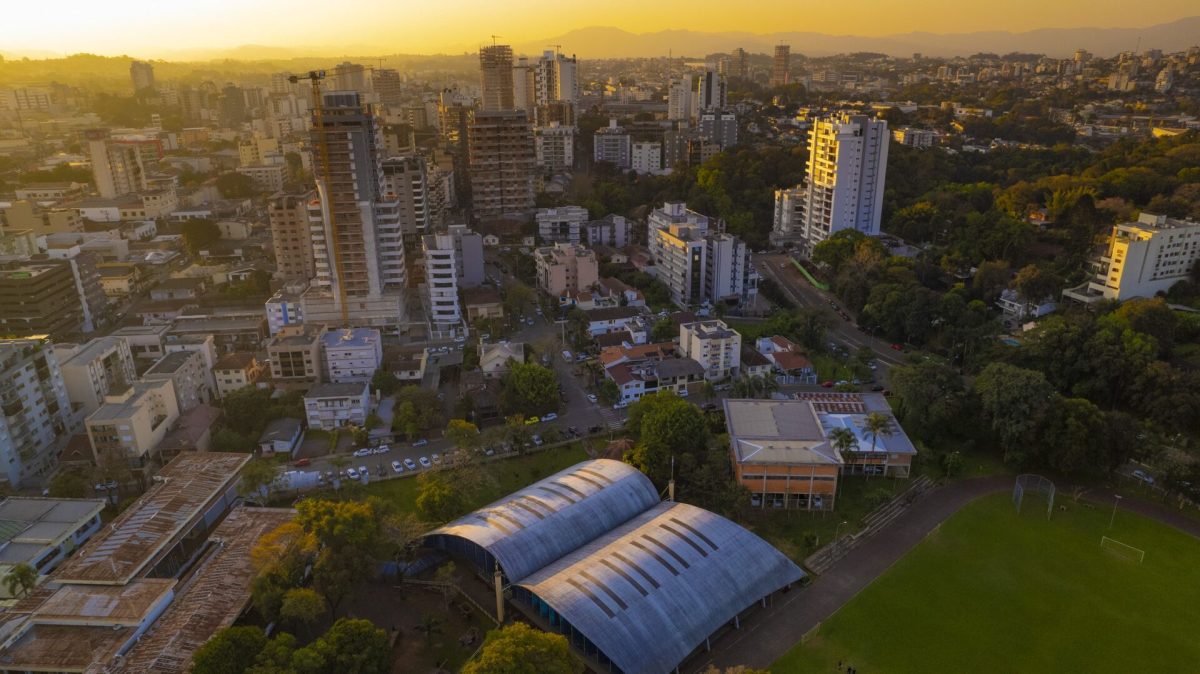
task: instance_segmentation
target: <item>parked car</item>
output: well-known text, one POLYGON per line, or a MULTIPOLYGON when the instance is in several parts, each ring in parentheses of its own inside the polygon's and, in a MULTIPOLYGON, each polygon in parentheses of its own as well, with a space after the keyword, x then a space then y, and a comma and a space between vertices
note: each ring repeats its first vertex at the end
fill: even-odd
POLYGON ((1138 469, 1132 472, 1132 476, 1148 485, 1152 485, 1156 483, 1155 482, 1154 478, 1142 470, 1138 469))
POLYGON ((835 385, 833 381, 826 380, 828 381, 821 382, 820 386, 824 388, 831 388, 835 385))
POLYGON ((311 465, 311 460, 308 458, 303 458, 296 461, 293 465, 297 467, 303 467, 311 465))
POLYGON ((531 416, 525 420, 525 425, 531 425, 539 423, 540 419, 536 416, 531 416))
POLYGON ((628 407, 628 403, 624 401, 619 401, 613 405, 613 410, 622 409, 628 407))
POLYGON ((533 444, 537 446, 541 446, 544 442, 540 435, 535 434, 532 437, 533 444))
POLYGON ((466 339, 465 337, 460 335, 460 336, 455 337, 454 340, 457 343, 465 343, 466 339))
POLYGON ((428 440, 424 438, 420 438, 412 443, 412 447, 420 447, 424 446, 428 444, 428 440))
POLYGON ((353 457, 359 458, 371 455, 373 451, 369 448, 365 447, 354 451, 352 454, 353 457))
POLYGON ((415 461, 410 458, 404 458, 403 462, 406 468, 410 470, 415 470, 417 466, 415 461))
POLYGON ((896 351, 903 351, 903 347, 902 345, 897 343, 890 344, 890 348, 896 351))
POLYGON ((386 453, 390 451, 390 446, 387 444, 381 444, 380 446, 374 449, 373 453, 377 454, 381 454, 386 453))
POLYGON ((400 461, 394 459, 391 463, 391 467, 394 472, 398 474, 403 473, 404 469, 400 461))
POLYGON ((359 475, 357 470, 353 468, 346 468, 346 476, 350 479, 355 480, 359 479, 359 475))
POLYGON ((422 467, 426 468, 430 468, 432 465, 430 460, 428 457, 422 456, 418 460, 422 467))
POLYGON ((431 453, 431 459, 432 463, 436 465, 440 465, 442 460, 440 454, 436 453, 431 453))
POLYGON ((571 351, 567 350, 562 350, 562 354, 564 361, 570 363, 573 357, 571 351))
POLYGON ((552 412, 541 417, 541 422, 546 422, 553 421, 557 419, 557 414, 552 412))
POLYGON ((875 385, 877 386, 873 386, 871 390, 874 392, 881 392, 885 390, 884 386, 879 385, 875 385))
POLYGON ((598 401, 598 397, 594 394, 587 394, 587 400, 592 403, 596 403, 598 401))

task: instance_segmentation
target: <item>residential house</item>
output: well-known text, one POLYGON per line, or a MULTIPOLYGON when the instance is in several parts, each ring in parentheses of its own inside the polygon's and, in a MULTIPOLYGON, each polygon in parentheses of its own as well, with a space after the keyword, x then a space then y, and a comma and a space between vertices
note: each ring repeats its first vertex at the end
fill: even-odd
POLYGON ((290 455, 298 447, 302 434, 302 425, 300 420, 288 417, 271 420, 257 440, 261 456, 265 458, 281 454, 290 455))
POLYGON ((593 337, 603 334, 619 331, 624 331, 629 323, 641 316, 643 309, 637 307, 619 306, 615 307, 589 310, 585 312, 587 316, 589 335, 593 337))
POLYGON ((486 378, 497 379, 501 378, 508 372, 510 362, 524 363, 524 344, 520 343, 503 342, 494 344, 483 344, 480 349, 479 368, 486 378))
POLYGON ((287 326, 267 342, 266 349, 270 363, 272 381, 277 386, 301 388, 322 382, 321 336, 325 330, 325 326, 318 324, 287 326))
POLYGON ((468 321, 473 324, 478 320, 497 319, 503 318, 504 314, 503 301, 501 294, 497 289, 485 287, 466 289, 463 294, 468 321))
POLYGON ((814 365, 808 358, 803 348, 782 336, 760 337, 756 343, 756 349, 761 354, 773 365, 778 374, 777 379, 784 384, 814 384, 818 381, 814 365))
POLYGON ((255 354, 250 352, 235 352, 223 356, 216 361, 213 370, 216 383, 216 391, 218 396, 223 398, 234 391, 256 384, 263 375, 266 368, 264 364, 259 362, 255 354))

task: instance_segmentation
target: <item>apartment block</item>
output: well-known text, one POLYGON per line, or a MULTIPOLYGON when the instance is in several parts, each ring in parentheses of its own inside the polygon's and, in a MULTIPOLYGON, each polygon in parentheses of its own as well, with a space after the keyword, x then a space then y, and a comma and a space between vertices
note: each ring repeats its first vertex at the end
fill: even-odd
POLYGON ((85 325, 84 305, 72 266, 69 262, 56 260, 26 261, 11 258, 0 260, 0 335, 49 335, 55 339, 69 340, 83 332, 85 325))
POLYGON ((724 227, 720 221, 688 209, 684 203, 667 202, 660 208, 653 210, 648 217, 650 251, 655 260, 658 279, 668 287, 675 303, 681 306, 722 301, 745 301, 757 293, 758 276, 750 262, 748 247, 741 240, 720 231, 724 227))
POLYGON ((125 459, 131 468, 143 468, 153 458, 153 454, 179 418, 180 413, 173 383, 170 378, 152 381, 138 381, 122 393, 107 396, 104 404, 85 420, 85 427, 92 447, 94 460, 99 464, 114 457, 125 459))
POLYGON ((84 228, 79 209, 64 206, 52 205, 43 205, 35 200, 19 199, 13 201, 0 203, 0 228, 6 231, 19 230, 31 230, 35 236, 63 233, 82 233, 84 228))
POLYGON ((658 175, 663 173, 663 147, 661 142, 637 141, 631 144, 631 152, 630 165, 632 170, 640 174, 658 175))
POLYGON ((163 380, 168 380, 172 382, 179 412, 186 413, 201 404, 205 404, 213 399, 215 387, 212 380, 213 374, 202 350, 180 350, 170 352, 143 373, 142 380, 148 382, 163 380))
POLYGON ((1094 276, 1081 286, 1065 291, 1064 296, 1090 304, 1103 299, 1123 301, 1131 298, 1152 297, 1161 292, 1165 292, 1176 283, 1189 278, 1200 254, 1200 222, 1142 212, 1137 221, 1115 225, 1112 229, 1106 249, 1093 263, 1094 276))
POLYGON ((13 489, 46 477, 57 467, 57 455, 62 443, 75 428, 75 419, 62 375, 50 340, 45 335, 28 338, 0 339, 0 455, 3 477, 13 489))
POLYGON ((236 172, 250 178, 255 188, 261 191, 273 193, 282 190, 287 178, 288 167, 284 164, 259 164, 255 165, 242 166, 235 169, 236 172))
POLYGON ((266 368, 264 363, 259 362, 255 354, 251 352, 236 352, 226 354, 216 361, 213 367, 213 372, 217 395, 223 398, 233 392, 249 386, 255 385, 264 374, 266 368))
POLYGON ((525 111, 489 111, 485 109, 475 114, 468 128, 469 142, 469 168, 473 211, 479 217, 493 217, 510 213, 530 211, 534 204, 534 180, 537 170, 536 151, 532 127, 525 111))
POLYGON ((580 245, 564 244, 560 243, 550 247, 538 248, 534 253, 537 270, 537 287, 552 297, 562 297, 574 295, 594 285, 598 279, 598 264, 594 252, 580 245))
POLYGON ((556 175, 569 172, 574 169, 574 143, 576 130, 573 125, 564 125, 557 121, 552 121, 549 125, 537 126, 535 130, 535 145, 537 164, 545 174, 556 175))
POLYGON ((930 130, 906 126, 892 130, 892 140, 902 145, 919 148, 925 148, 932 147, 935 142, 935 133, 930 130))
POLYGON ((633 237, 632 223, 623 216, 610 214, 600 219, 589 221, 585 227, 586 243, 591 246, 600 245, 620 249, 634 242, 633 237))
POLYGON ((739 372, 741 347, 741 335, 718 319, 680 324, 680 351, 683 356, 696 361, 704 368, 704 378, 709 381, 717 381, 737 376, 739 372))
POLYGON ((308 428, 312 429, 331 430, 351 425, 360 426, 365 424, 366 417, 370 410, 368 383, 326 383, 316 385, 304 395, 304 404, 308 428))
POLYGON ((308 286, 307 282, 301 282, 286 286, 278 291, 264 303, 264 311, 267 321, 269 335, 273 336, 279 333, 284 326, 303 325, 304 321, 302 294, 308 286))
POLYGON ((544 243, 564 243, 579 244, 582 238, 581 233, 589 219, 587 209, 579 206, 559 206, 561 207, 539 209, 535 216, 540 240, 544 243))
POLYGON ((774 51, 772 72, 770 80, 770 87, 776 87, 786 85, 790 83, 790 45, 782 45, 776 45, 774 51))
POLYGON ((603 127, 594 132, 593 139, 593 158, 595 162, 608 162, 621 169, 629 169, 631 165, 631 136, 624 127, 619 126, 616 119, 610 119, 608 127, 603 127))
POLYGON ((102 405, 106 396, 123 391, 135 381, 137 376, 134 358, 128 343, 119 337, 110 336, 94 339, 82 345, 65 343, 55 345, 54 350, 72 408, 79 412, 83 418, 91 414, 102 405))
POLYGON ((333 383, 368 383, 382 364, 383 355, 381 334, 378 330, 367 328, 343 328, 325 332, 321 337, 322 351, 324 358, 326 380, 333 383))
POLYGON ((300 325, 285 327, 267 342, 266 350, 270 364, 272 381, 277 385, 295 385, 301 387, 322 382, 322 374, 321 335, 325 332, 325 325, 300 325))

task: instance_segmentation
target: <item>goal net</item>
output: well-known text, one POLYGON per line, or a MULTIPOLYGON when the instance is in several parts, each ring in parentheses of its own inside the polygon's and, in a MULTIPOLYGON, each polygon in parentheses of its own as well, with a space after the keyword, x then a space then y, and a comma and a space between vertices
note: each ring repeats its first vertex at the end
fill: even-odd
POLYGON ((1027 494, 1043 495, 1047 500, 1046 513, 1048 520, 1052 515, 1056 488, 1052 481, 1042 476, 1034 474, 1023 474, 1017 476, 1013 492, 1013 501, 1019 515, 1020 514, 1024 499, 1027 494))
POLYGON ((1140 549, 1110 538, 1103 536, 1100 544, 1103 549, 1120 558, 1141 563, 1144 559, 1145 551, 1140 549))

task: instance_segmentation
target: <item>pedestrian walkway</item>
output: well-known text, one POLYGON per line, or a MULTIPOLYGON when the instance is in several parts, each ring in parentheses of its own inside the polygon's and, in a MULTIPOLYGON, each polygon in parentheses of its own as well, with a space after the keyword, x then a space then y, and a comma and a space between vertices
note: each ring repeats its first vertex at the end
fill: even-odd
POLYGON ((615 430, 619 429, 624 425, 625 419, 625 415, 618 411, 606 405, 603 405, 597 408, 597 411, 602 420, 603 424, 610 430, 615 430))

